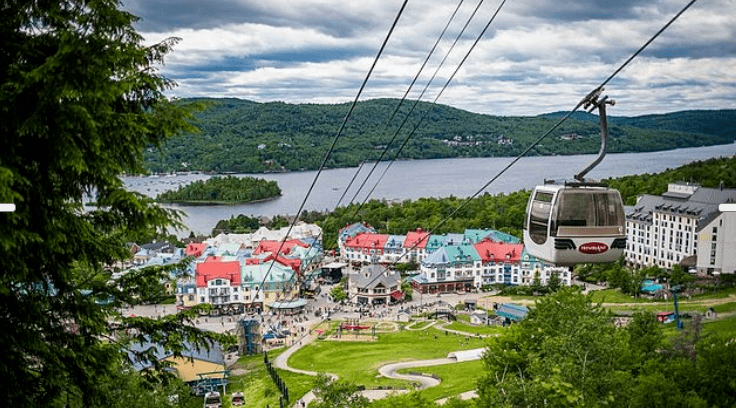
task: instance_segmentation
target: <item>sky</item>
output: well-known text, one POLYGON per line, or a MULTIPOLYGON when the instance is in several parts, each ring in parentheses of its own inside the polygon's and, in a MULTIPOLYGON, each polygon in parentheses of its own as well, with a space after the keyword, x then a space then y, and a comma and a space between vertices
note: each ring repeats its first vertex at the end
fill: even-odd
MULTIPOLYGON (((172 97, 233 97, 260 102, 281 101, 289 103, 342 103, 354 100, 404 0, 214 0, 197 2, 181 0, 122 0, 123 8, 140 17, 135 26, 149 45, 171 37, 181 38, 159 72, 179 85, 165 94, 172 97)), ((551 112, 572 110, 580 99, 597 87, 687 4, 688 0, 508 0, 437 102, 473 112, 505 116, 528 116, 551 112)), ((736 109, 736 0, 699 0, 691 7, 608 84, 604 93, 617 103, 607 111, 612 116, 632 116, 695 109, 736 109)), ((437 75, 420 100, 433 102, 500 4, 500 0, 484 0, 451 53, 447 53, 478 4, 478 0, 409 0, 359 100, 403 97, 456 8, 457 13, 408 96, 416 100, 433 74, 437 75), (437 68, 447 54, 445 64, 437 68)))

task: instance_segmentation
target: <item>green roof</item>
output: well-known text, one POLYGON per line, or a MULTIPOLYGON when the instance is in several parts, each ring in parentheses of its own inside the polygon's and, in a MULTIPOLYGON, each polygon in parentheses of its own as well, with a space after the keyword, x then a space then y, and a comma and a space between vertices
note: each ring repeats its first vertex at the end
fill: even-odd
POLYGON ((473 245, 463 244, 465 245, 451 246, 445 246, 446 253, 449 259, 453 261, 464 262, 477 261, 481 261, 481 259, 473 245))

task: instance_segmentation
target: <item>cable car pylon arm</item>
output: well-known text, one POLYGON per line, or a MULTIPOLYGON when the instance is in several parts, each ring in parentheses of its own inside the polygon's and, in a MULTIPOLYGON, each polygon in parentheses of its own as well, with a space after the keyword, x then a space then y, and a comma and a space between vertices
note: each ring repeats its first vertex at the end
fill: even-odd
POLYGON ((612 105, 616 104, 614 100, 609 100, 607 96, 600 97, 603 91, 603 88, 598 88, 586 97, 584 104, 584 108, 589 112, 597 108, 599 112, 600 126, 601 146, 597 158, 584 169, 573 177, 580 182, 584 182, 585 175, 594 168, 602 161, 606 154, 606 150, 608 137, 608 132, 606 114, 606 104, 612 105))

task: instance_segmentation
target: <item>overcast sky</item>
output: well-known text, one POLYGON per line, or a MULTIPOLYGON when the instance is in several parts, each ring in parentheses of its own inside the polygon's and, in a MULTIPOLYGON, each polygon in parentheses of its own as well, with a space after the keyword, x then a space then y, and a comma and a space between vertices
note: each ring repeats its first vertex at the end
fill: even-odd
MULTIPOLYGON (((123 7, 142 19, 135 25, 149 44, 171 37, 182 38, 160 71, 179 85, 167 95, 181 97, 236 97, 260 102, 281 101, 292 103, 339 103, 353 100, 404 0, 219 0, 201 1, 169 0, 123 0, 123 7)), ((437 103, 441 103, 474 112, 501 115, 532 115, 555 111, 569 111, 586 94, 600 84, 686 4, 687 0, 509 0, 437 103)), ((629 116, 692 109, 736 109, 736 2, 732 0, 699 0, 607 86, 606 93, 618 103, 608 111, 610 115, 629 116)), ((410 0, 360 99, 400 98, 407 89, 460 0, 410 0)), ((422 100, 432 101, 499 5, 501 0, 485 0, 422 100)), ((479 1, 465 0, 410 96, 416 99, 479 1)))

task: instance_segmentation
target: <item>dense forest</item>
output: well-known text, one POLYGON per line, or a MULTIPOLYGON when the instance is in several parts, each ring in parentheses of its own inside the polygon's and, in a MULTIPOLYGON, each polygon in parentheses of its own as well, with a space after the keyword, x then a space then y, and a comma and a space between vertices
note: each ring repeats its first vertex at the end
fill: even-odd
MULTIPOLYGON (((279 102, 261 103, 237 99, 188 99, 180 102, 185 105, 200 105, 204 108, 194 114, 199 132, 187 132, 166 141, 160 149, 150 146, 146 152, 146 166, 153 172, 189 171, 194 170, 212 173, 242 172, 249 173, 313 170, 318 168, 347 112, 348 105, 288 104, 279 102)), ((389 146, 385 159, 393 158, 407 137, 411 136, 399 155, 398 159, 424 159, 462 157, 503 157, 516 156, 557 122, 555 114, 532 117, 504 117, 472 113, 447 106, 420 102, 403 125, 412 103, 404 103, 390 124, 385 124, 400 101, 393 99, 377 99, 358 103, 326 165, 330 168, 357 166, 361 161, 378 159, 385 147, 389 146), (396 140, 389 144, 395 134, 396 140)), ((610 117, 609 153, 668 150, 675 148, 732 143, 736 136, 736 110, 692 111, 632 118, 610 117)), ((529 154, 535 155, 596 153, 600 147, 598 117, 583 113, 574 116, 553 132, 529 154)))
MULTIPOLYGON (((406 234, 407 231, 419 228, 439 234, 453 232, 460 232, 468 228, 492 228, 521 237, 524 214, 530 191, 525 190, 512 193, 493 195, 487 194, 481 195, 471 200, 451 218, 437 228, 438 224, 459 207, 466 200, 457 197, 437 198, 423 198, 395 203, 378 200, 370 200, 361 207, 357 204, 352 204, 346 207, 339 207, 328 215, 317 212, 303 212, 299 218, 307 222, 316 222, 323 228, 325 248, 335 247, 337 230, 349 223, 360 221, 365 222, 377 229, 380 233, 395 234, 406 234)), ((686 181, 697 183, 704 187, 718 187, 722 181, 724 188, 736 188, 736 157, 729 157, 694 162, 684 166, 659 173, 628 176, 604 181, 611 187, 618 189, 626 205, 634 205, 637 196, 645 194, 658 195, 666 191, 668 182, 686 181)))
POLYGON ((724 188, 736 188, 736 157, 718 158, 703 161, 697 161, 684 166, 659 173, 628 176, 613 179, 605 180, 609 187, 619 190, 625 205, 635 205, 636 197, 643 194, 660 195, 667 191, 667 184, 673 182, 693 182, 703 187, 719 188, 722 184, 724 188))
POLYGON ((213 177, 206 180, 199 180, 174 190, 163 192, 157 196, 157 201, 164 202, 174 202, 186 204, 212 203, 212 204, 249 202, 268 199, 281 195, 281 191, 276 182, 250 177, 243 177, 228 176, 224 177, 213 177))

